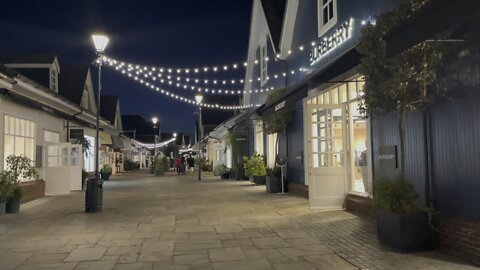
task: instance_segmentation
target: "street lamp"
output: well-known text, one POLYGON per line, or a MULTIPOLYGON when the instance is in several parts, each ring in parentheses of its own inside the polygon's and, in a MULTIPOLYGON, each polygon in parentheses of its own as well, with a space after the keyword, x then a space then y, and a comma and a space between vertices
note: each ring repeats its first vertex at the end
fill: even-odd
POLYGON ((154 159, 156 156, 156 134, 155 130, 157 126, 156 125, 158 121, 158 118, 156 117, 152 117, 153 128, 154 132, 153 131, 154 139, 154 149, 153 147, 154 159))
POLYGON ((203 97, 201 94, 197 94, 196 96, 195 94, 195 99, 198 105, 198 126, 199 132, 198 137, 199 135, 198 142, 198 167, 198 181, 201 181, 201 141, 203 137, 203 131, 201 126, 202 122, 201 109, 201 103, 203 99, 203 97))
POLYGON ((105 35, 101 34, 94 34, 91 36, 93 41, 97 56, 98 72, 98 87, 97 100, 96 123, 95 153, 95 177, 87 182, 87 187, 85 195, 85 208, 86 212, 96 212, 101 211, 102 206, 103 202, 103 191, 100 178, 99 171, 99 154, 100 142, 99 138, 100 112, 100 100, 102 87, 101 80, 101 75, 104 52, 109 42, 109 38, 105 35))

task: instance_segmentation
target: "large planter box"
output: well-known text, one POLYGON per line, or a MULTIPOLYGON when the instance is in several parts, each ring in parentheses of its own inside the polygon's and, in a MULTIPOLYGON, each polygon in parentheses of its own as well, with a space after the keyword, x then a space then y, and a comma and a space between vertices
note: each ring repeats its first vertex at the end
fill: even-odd
POLYGON ((236 180, 241 180, 239 181, 248 180, 248 177, 246 180, 245 171, 243 167, 240 168, 236 168, 235 171, 236 180))
POLYGON ((105 181, 109 181, 110 175, 112 174, 108 173, 100 173, 101 177, 101 179, 105 181))
POLYGON ((279 193, 282 191, 281 184, 281 178, 277 176, 278 177, 273 177, 267 176, 266 179, 266 191, 269 193, 279 193))
POLYGON ((377 215, 377 228, 379 240, 385 244, 393 248, 402 252, 410 252, 434 249, 436 246, 435 234, 433 230, 429 225, 428 220, 428 214, 425 212, 421 212, 405 215, 399 214, 384 210, 378 210, 377 215))
POLYGON ((229 179, 230 177, 230 172, 224 172, 220 174, 221 179, 229 179))
POLYGON ((264 176, 253 176, 253 182, 258 185, 265 185, 266 179, 266 177, 264 176))

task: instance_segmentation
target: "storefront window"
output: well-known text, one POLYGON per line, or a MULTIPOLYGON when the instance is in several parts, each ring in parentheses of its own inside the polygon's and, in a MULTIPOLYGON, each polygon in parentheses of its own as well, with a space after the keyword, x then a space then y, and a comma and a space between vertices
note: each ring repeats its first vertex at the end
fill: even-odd
POLYGON ((349 190, 355 192, 370 195, 372 194, 371 158, 369 150, 370 145, 369 130, 369 121, 360 113, 359 106, 359 100, 363 95, 364 77, 355 77, 348 82, 329 88, 317 96, 307 100, 307 105, 314 106, 310 116, 311 134, 309 134, 311 141, 311 150, 310 148, 312 167, 315 168, 327 167, 332 168, 338 168, 345 167, 345 172, 348 176, 351 184, 349 190), (349 148, 349 153, 344 150, 349 148))
POLYGON ((262 120, 258 120, 256 121, 255 122, 254 130, 255 134, 254 147, 255 152, 261 155, 264 155, 264 139, 263 122, 262 120))
POLYGON ((268 146, 267 159, 267 166, 273 168, 275 164, 276 154, 277 153, 276 148, 278 148, 277 141, 277 133, 273 134, 269 134, 268 137, 268 143, 267 148, 268 146))
POLYGON ((24 155, 34 161, 35 153, 35 123, 30 121, 5 115, 4 120, 4 168, 6 168, 6 158, 11 155, 24 155))

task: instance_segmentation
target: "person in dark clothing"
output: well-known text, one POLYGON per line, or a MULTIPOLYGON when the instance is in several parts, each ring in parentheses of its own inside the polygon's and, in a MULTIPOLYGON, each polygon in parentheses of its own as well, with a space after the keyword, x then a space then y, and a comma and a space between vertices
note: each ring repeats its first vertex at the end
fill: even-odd
POLYGON ((186 160, 184 156, 181 156, 180 163, 181 163, 180 167, 181 166, 180 170, 182 174, 185 174, 185 166, 186 160))
POLYGON ((190 170, 191 171, 193 172, 195 164, 195 161, 193 157, 191 155, 187 160, 188 166, 190 170))

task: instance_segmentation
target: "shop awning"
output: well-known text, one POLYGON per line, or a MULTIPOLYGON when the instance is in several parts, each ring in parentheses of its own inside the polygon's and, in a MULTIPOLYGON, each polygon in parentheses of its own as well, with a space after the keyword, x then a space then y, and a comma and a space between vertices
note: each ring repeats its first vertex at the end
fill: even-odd
POLYGON ((136 151, 136 149, 137 148, 133 147, 131 140, 128 138, 126 138, 122 136, 119 138, 122 140, 122 144, 123 144, 122 150, 131 151, 136 151))
POLYGON ((124 145, 123 146, 123 142, 119 136, 111 136, 112 140, 112 147, 115 149, 123 149, 124 145))
MULTIPOLYGON (((103 145, 112 145, 113 142, 112 141, 111 135, 103 131, 99 131, 100 144, 103 145)), ((96 136, 96 130, 94 129, 84 128, 84 136, 89 136, 95 138, 96 136)))
POLYGON ((333 79, 351 70, 360 64, 360 55, 355 48, 351 48, 351 49, 331 62, 331 63, 324 68, 306 77, 300 82, 288 88, 288 91, 276 102, 267 106, 261 107, 259 108, 258 113, 262 116, 267 116, 274 112, 278 104, 282 108, 294 107, 298 101, 308 96, 308 91, 319 85, 327 83, 332 83, 333 79))

